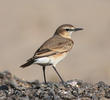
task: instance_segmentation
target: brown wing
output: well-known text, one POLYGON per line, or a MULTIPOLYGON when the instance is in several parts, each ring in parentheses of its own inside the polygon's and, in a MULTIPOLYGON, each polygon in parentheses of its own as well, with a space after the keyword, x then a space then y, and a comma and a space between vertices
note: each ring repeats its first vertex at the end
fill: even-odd
POLYGON ((48 56, 53 55, 57 53, 67 52, 68 51, 72 48, 73 44, 73 41, 69 39, 64 38, 58 35, 55 36, 47 40, 35 53, 33 57, 36 57, 34 58, 39 57, 48 56))

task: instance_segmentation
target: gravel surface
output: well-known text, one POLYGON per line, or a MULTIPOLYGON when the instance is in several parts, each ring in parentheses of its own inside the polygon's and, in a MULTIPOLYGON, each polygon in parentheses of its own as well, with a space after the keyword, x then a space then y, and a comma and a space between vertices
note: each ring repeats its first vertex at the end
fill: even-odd
POLYGON ((93 84, 88 83, 81 80, 76 80, 78 79, 68 81, 63 85, 64 84, 58 83, 48 82, 47 84, 41 83, 37 80, 36 80, 32 82, 22 80, 14 76, 9 72, 7 71, 5 71, 0 73, 0 100, 109 100, 110 98, 110 85, 108 85, 105 83, 101 81, 93 85, 93 84))

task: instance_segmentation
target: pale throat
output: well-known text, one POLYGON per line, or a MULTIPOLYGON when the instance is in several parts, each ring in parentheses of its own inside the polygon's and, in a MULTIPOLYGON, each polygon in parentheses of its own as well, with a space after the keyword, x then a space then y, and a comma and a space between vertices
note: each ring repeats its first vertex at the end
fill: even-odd
POLYGON ((72 36, 72 32, 73 31, 69 32, 70 38, 72 36))
POLYGON ((73 32, 64 32, 60 34, 62 37, 71 39, 72 33, 73 32))

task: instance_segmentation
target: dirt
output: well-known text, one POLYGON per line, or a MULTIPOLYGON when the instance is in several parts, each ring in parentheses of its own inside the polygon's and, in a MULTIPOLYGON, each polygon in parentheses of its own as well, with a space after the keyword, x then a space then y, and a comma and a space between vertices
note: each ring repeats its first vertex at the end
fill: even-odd
POLYGON ((0 73, 0 100, 109 100, 110 98, 110 85, 108 85, 105 83, 101 81, 95 84, 88 83, 81 80, 78 80, 76 79, 68 81, 63 84, 59 82, 59 83, 48 82, 47 84, 43 83, 41 83, 37 80, 33 81, 34 82, 26 81, 25 81, 14 76, 9 72, 7 71, 5 71, 0 73))

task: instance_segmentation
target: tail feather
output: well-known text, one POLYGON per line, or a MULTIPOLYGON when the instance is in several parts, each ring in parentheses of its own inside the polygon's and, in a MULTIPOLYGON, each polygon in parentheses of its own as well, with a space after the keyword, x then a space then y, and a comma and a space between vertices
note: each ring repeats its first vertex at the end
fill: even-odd
POLYGON ((30 58, 32 59, 30 59, 24 64, 19 67, 23 68, 27 67, 34 63, 34 59, 30 58))

